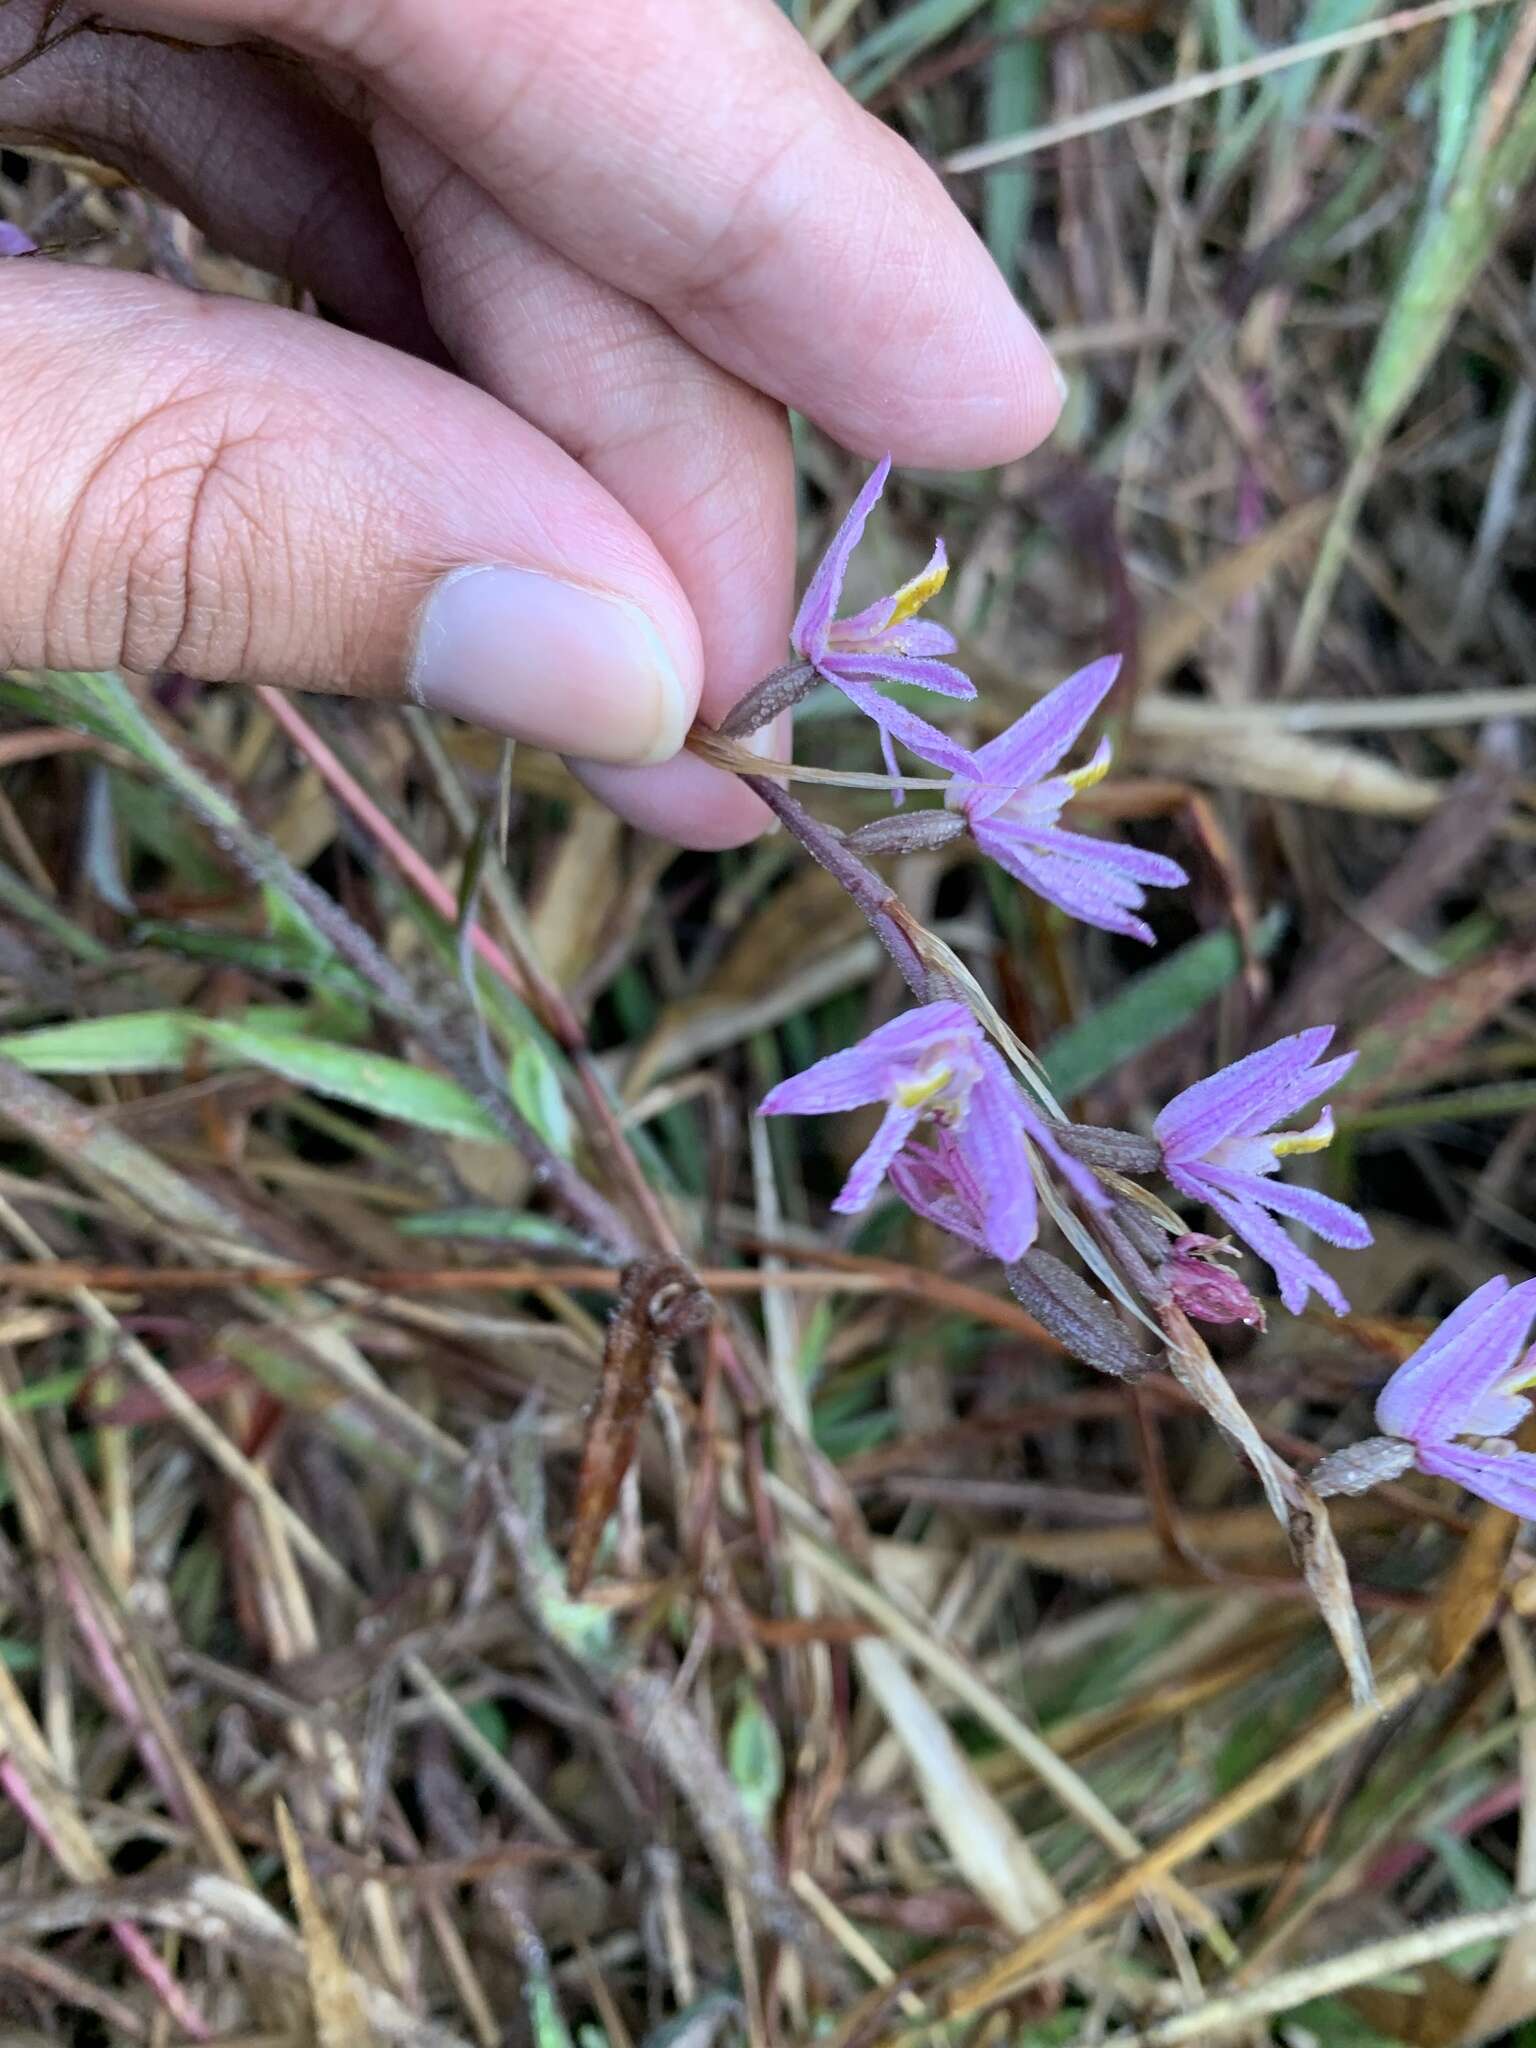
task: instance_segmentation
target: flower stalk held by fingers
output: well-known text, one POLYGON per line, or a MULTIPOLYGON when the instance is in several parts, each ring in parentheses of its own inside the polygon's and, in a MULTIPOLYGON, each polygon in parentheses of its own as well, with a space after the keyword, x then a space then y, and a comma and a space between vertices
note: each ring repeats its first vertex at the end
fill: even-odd
POLYGON ((926 758, 954 771, 963 767, 968 757, 959 743, 871 686, 877 681, 914 685, 958 699, 974 698, 974 684, 942 657, 955 651, 956 641, 947 629, 916 616, 947 579, 947 557, 941 540, 926 567, 898 589, 844 620, 835 616, 848 563, 888 477, 891 459, 887 456, 867 479, 808 585, 791 632, 791 647, 818 675, 835 686, 879 726, 887 772, 897 774, 893 742, 899 739, 926 758))
POLYGON ((1017 1261, 1035 1240, 1039 1216, 1030 1147, 1038 1148, 1088 1205, 1103 1208, 1107 1200, 1092 1174, 1062 1151, 1044 1121, 1030 1108, 1001 1057, 963 1003, 942 1000, 906 1013, 774 1088, 761 1104, 762 1114, 831 1113, 884 1102, 883 1121, 832 1205, 839 1213, 857 1213, 869 1205, 888 1173, 916 1209, 1007 1262, 1017 1261), (912 1144, 923 1123, 935 1128, 934 1148, 912 1144))
POLYGON ((1156 1117, 1153 1131, 1162 1148, 1163 1171, 1180 1193, 1206 1204, 1273 1269, 1285 1307, 1299 1313, 1313 1290, 1342 1315, 1349 1303, 1331 1277, 1273 1221, 1276 1215, 1295 1220, 1336 1246, 1361 1249, 1373 1242, 1368 1225, 1352 1208, 1313 1190, 1276 1181, 1284 1156, 1322 1150, 1334 1136, 1331 1116, 1326 1107, 1308 1130, 1288 1132, 1273 1129, 1332 1088, 1353 1065, 1353 1053, 1319 1063, 1333 1036, 1333 1027, 1319 1027, 1287 1037, 1181 1092, 1156 1117))
POLYGON ((1536 1280, 1513 1287, 1501 1276, 1478 1288, 1390 1378, 1377 1403, 1374 1419, 1385 1434, 1334 1454, 1316 1469, 1315 1480, 1321 1493, 1360 1492, 1415 1465, 1425 1474, 1454 1481, 1480 1498, 1518 1515, 1536 1519, 1536 1454, 1519 1450, 1509 1439, 1531 1410, 1522 1390, 1536 1381, 1536 1348, 1524 1348, 1536 1305, 1536 1280))
POLYGON ((1057 820, 1070 800, 1102 779, 1111 761, 1111 747, 1105 739, 1085 766, 1065 773, 1053 773, 1111 689, 1121 665, 1117 656, 1093 662, 1057 687, 996 739, 978 749, 950 785, 945 804, 961 812, 978 847, 1012 875, 1074 918, 1152 944, 1155 936, 1139 915, 1146 886, 1175 887, 1188 883, 1185 871, 1170 859, 1141 849, 1062 830, 1057 820))

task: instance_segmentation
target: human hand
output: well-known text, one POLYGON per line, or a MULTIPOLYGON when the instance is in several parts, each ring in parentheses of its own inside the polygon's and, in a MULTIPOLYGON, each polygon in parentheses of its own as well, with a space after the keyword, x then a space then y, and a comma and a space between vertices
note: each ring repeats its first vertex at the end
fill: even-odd
POLYGON ((765 814, 737 780, 678 750, 696 711, 713 721, 783 656, 794 574, 794 497, 784 407, 795 406, 856 453, 959 469, 1011 460, 1040 442, 1058 415, 1059 381, 1045 348, 939 183, 908 148, 847 98, 770 0, 170 0, 56 11, 42 0, 0 6, 0 66, 15 62, 44 32, 54 47, 0 83, 0 124, 73 144, 141 179, 204 225, 218 245, 306 285, 347 327, 120 273, 29 259, 0 266, 0 483, 8 512, 0 545, 0 660, 21 666, 136 668, 419 701, 569 755, 585 783, 635 823, 689 845, 724 847, 758 830, 765 814), (265 47, 194 48, 82 27, 100 17, 205 43, 259 36, 265 47))

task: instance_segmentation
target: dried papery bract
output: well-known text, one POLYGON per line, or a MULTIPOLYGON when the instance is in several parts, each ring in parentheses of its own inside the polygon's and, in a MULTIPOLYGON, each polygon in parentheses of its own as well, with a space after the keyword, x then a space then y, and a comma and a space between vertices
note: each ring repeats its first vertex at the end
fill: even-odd
POLYGON ((1266 1443, 1232 1391, 1200 1335, 1180 1308, 1170 1302, 1160 1313, 1172 1371, 1257 1475, 1272 1512, 1288 1534, 1296 1560, 1344 1665, 1356 1704, 1374 1698, 1374 1681, 1361 1624, 1349 1588, 1347 1569, 1317 1490, 1298 1476, 1266 1443))

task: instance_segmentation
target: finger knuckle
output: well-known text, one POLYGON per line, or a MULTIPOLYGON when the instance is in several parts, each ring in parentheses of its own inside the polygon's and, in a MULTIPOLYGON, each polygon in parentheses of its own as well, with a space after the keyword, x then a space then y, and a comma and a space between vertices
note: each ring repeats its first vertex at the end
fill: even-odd
POLYGON ((222 394, 184 390, 161 400, 114 433, 72 493, 61 536, 48 622, 47 643, 67 662, 114 660, 130 669, 187 668, 212 681, 241 674, 247 664, 265 565, 281 553, 280 474, 269 423, 261 408, 248 408, 222 394))

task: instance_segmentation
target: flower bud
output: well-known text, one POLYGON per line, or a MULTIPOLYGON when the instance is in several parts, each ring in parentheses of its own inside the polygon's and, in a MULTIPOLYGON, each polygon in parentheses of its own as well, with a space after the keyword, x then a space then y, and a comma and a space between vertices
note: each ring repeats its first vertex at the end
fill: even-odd
POLYGON ((1309 1475, 1314 1491, 1320 1496, 1364 1494, 1377 1484, 1398 1478, 1412 1467, 1415 1459, 1414 1446, 1404 1441, 1390 1436, 1377 1436, 1338 1450, 1321 1461, 1309 1475))
POLYGON ((1076 1358, 1097 1370, 1127 1381, 1139 1379, 1152 1369, 1155 1361, 1138 1347, 1112 1307, 1058 1257, 1035 1248, 1006 1268, 1008 1283, 1018 1302, 1076 1358))

